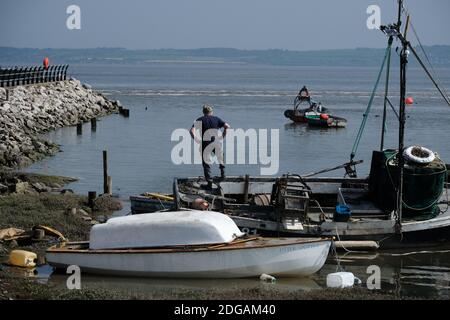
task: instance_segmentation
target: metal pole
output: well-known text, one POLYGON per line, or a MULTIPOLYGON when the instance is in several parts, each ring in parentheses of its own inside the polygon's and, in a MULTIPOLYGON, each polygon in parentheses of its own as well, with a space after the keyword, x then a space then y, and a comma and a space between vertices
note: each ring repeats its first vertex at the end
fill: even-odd
POLYGON ((386 77, 385 84, 384 106, 383 110, 382 129, 381 140, 380 151, 383 151, 384 149, 385 132, 386 128, 387 105, 388 93, 389 86, 390 68, 391 50, 391 46, 393 41, 393 37, 391 36, 390 35, 388 42, 389 51, 387 59, 386 77))
POLYGON ((403 158, 404 144, 405 114, 406 83, 406 75, 407 55, 408 43, 405 38, 401 35, 400 31, 401 19, 402 0, 399 0, 399 21, 397 26, 399 33, 399 38, 402 43, 402 50, 400 56, 400 101, 399 124, 399 139, 398 156, 399 178, 398 186, 397 205, 397 219, 395 228, 397 233, 401 233, 401 227, 403 208, 403 193, 404 171, 404 156, 403 158))
POLYGON ((397 27, 397 31, 400 35, 401 29, 401 15, 403 4, 403 0, 398 0, 399 5, 398 10, 398 14, 397 27))

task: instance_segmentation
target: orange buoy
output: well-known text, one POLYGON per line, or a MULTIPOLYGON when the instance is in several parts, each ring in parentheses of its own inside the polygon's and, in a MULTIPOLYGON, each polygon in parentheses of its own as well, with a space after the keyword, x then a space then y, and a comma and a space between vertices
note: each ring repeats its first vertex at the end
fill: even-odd
POLYGON ((49 58, 47 57, 45 57, 43 61, 43 65, 46 70, 48 69, 49 65, 49 58))
POLYGON ((320 114, 320 118, 324 120, 328 120, 329 119, 329 115, 327 114, 320 114))
POLYGON ((414 99, 412 97, 408 97, 405 99, 405 103, 408 105, 412 105, 414 103, 414 99))

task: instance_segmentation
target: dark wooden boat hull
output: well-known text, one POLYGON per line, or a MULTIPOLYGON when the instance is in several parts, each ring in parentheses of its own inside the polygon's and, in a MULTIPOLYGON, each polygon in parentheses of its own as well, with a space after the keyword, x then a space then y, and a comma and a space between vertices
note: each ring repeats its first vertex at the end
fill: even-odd
POLYGON ((296 123, 306 123, 307 121, 307 119, 305 117, 305 112, 309 109, 298 110, 295 113, 293 109, 289 109, 284 112, 285 117, 296 123))
MULTIPOLYGON (((245 177, 227 177, 225 181, 220 182, 220 189, 224 197, 224 201, 218 200, 220 196, 215 195, 215 202, 217 206, 211 209, 229 214, 242 231, 251 235, 256 234, 268 236, 312 237, 317 236, 334 237, 338 240, 371 241, 377 241, 381 249, 436 246, 450 241, 450 211, 446 206, 447 200, 445 191, 440 200, 442 213, 432 218, 423 217, 407 218, 402 222, 402 234, 396 232, 395 221, 390 212, 386 212, 378 208, 372 200, 364 198, 368 189, 368 179, 342 178, 304 178, 305 182, 312 188, 312 199, 321 203, 321 209, 310 201, 308 212, 309 221, 300 221, 302 225, 277 223, 275 207, 271 204, 256 205, 255 201, 248 203, 242 202, 244 198, 242 193, 245 188, 245 177), (341 201, 350 206, 352 212, 351 219, 347 222, 341 222, 333 218, 334 206, 341 201), (321 220, 320 215, 323 211, 327 220, 321 220), (235 198, 235 202, 227 201, 231 198, 235 198)), ((174 191, 177 207, 182 207, 186 204, 183 199, 186 194, 197 188, 198 178, 174 179, 174 191)), ((250 177, 248 191, 249 197, 253 194, 270 194, 275 179, 267 177, 250 177)))
MULTIPOLYGON (((343 241, 376 241, 379 245, 379 249, 385 250, 390 249, 398 249, 419 248, 434 247, 443 245, 447 245, 450 241, 450 226, 428 230, 423 230, 410 232, 399 234, 383 234, 374 236, 372 235, 340 235, 339 239, 343 241)), ((250 229, 252 234, 257 234, 266 237, 308 237, 308 235, 304 235, 291 232, 281 232, 259 229, 250 229)), ((250 230, 245 227, 239 227, 245 231, 250 230)), ((309 235, 310 238, 313 235, 309 235)))
POLYGON ((150 213, 162 210, 170 210, 174 208, 174 204, 173 201, 168 201, 164 200, 154 199, 142 196, 130 196, 131 210, 132 214, 150 213))

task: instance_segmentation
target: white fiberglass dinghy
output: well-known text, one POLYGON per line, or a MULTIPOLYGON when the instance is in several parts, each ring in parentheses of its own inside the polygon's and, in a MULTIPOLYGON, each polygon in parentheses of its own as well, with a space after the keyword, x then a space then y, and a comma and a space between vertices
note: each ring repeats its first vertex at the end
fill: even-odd
POLYGON ((259 276, 264 273, 280 276, 306 276, 317 272, 324 264, 329 251, 331 240, 322 238, 272 238, 248 237, 240 231, 232 219, 222 213, 207 211, 177 211, 146 214, 113 218, 104 223, 93 227, 90 236, 90 242, 67 243, 51 247, 47 251, 47 260, 50 265, 59 268, 64 268, 70 265, 78 265, 82 272, 116 275, 159 277, 211 278, 238 278, 259 276))

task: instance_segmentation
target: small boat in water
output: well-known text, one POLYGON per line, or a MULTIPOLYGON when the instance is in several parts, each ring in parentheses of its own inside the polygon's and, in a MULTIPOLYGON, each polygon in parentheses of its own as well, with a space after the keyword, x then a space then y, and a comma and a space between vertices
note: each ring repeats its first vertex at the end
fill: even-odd
POLYGON ((181 211, 152 213, 112 218, 105 223, 93 226, 89 242, 65 243, 48 248, 46 255, 47 263, 57 268, 65 268, 70 265, 78 265, 82 272, 110 275, 182 278, 233 278, 256 277, 264 273, 273 275, 294 277, 311 275, 321 269, 327 257, 331 243, 331 239, 321 238, 272 238, 250 237, 241 232, 231 218, 221 213, 208 211, 185 210, 181 211))
POLYGON ((299 92, 297 96, 294 101, 294 108, 285 110, 284 115, 291 120, 296 123, 306 123, 310 126, 329 128, 327 127, 333 127, 337 128, 346 126, 347 120, 343 118, 331 115, 330 111, 326 108, 319 102, 314 101, 310 96, 307 88, 304 86, 299 92), (300 105, 304 102, 308 103, 308 107, 303 109, 299 109, 300 105))

